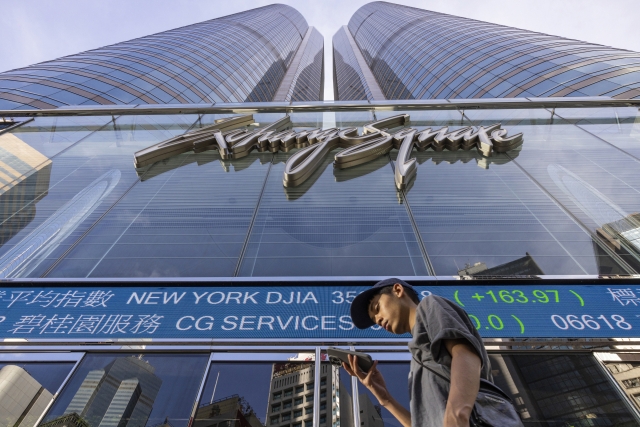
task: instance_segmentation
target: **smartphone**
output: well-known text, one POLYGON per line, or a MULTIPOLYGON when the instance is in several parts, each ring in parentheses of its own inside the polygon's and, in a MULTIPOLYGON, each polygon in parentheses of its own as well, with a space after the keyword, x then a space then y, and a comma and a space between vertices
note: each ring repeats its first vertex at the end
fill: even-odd
POLYGON ((349 365, 348 355, 353 355, 357 356, 358 365, 363 372, 368 372, 373 365, 373 361, 370 355, 365 353, 354 351, 340 349, 332 347, 329 347, 327 351, 330 361, 335 364, 340 364, 343 362, 349 365))

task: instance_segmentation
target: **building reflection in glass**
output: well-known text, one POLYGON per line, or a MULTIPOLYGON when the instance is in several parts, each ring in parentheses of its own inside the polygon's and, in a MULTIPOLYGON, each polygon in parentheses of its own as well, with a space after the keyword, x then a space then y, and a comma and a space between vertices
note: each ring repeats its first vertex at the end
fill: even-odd
POLYGON ((193 426, 196 427, 265 427, 255 413, 254 409, 250 405, 245 398, 239 396, 234 394, 199 406, 196 412, 195 420, 193 426))
POLYGON ((267 406, 273 363, 252 363, 214 362, 211 366, 193 422, 193 427, 265 427, 268 416, 267 406))
MULTIPOLYGON (((199 405, 195 413, 193 427, 312 427, 314 416, 314 404, 315 368, 314 355, 302 353, 285 361, 273 363, 212 363, 199 405)), ((350 376, 340 373, 340 367, 323 362, 321 366, 319 390, 318 425, 322 427, 355 427, 353 421, 353 407, 350 376)), ((365 413, 361 418, 365 427, 384 427, 379 412, 366 396, 359 402, 365 413)))
POLYGON ((91 353, 85 355, 77 369, 55 401, 43 420, 42 426, 51 427, 98 427, 107 426, 130 427, 159 427, 165 425, 173 427, 189 427, 195 403, 209 355, 200 353, 178 354, 149 353, 143 355, 135 354, 91 353))
POLYGON ((61 417, 40 425, 48 427, 67 425, 71 421, 81 425, 85 425, 93 427, 125 427, 144 426, 152 411, 154 403, 163 381, 155 374, 155 368, 141 356, 137 357, 132 356, 125 358, 117 358, 102 369, 93 370, 88 373, 61 417))
MULTIPOLYGON (((628 214, 610 199, 578 176, 560 165, 550 164, 546 169, 554 182, 597 227, 596 232, 598 236, 602 238, 609 248, 635 267, 640 268, 640 213, 628 214)), ((608 273, 610 268, 601 273, 608 273)))
MULTIPOLYGON (((315 368, 314 363, 274 363, 273 368, 268 407, 269 411, 268 426, 287 427, 312 427, 313 415, 315 368)), ((353 427, 353 405, 350 381, 341 380, 340 367, 327 363, 322 363, 320 372, 319 421, 319 426, 346 427, 353 427)))
POLYGON ((521 354, 507 355, 491 354, 490 358, 495 382, 512 397, 525 426, 555 427, 584 426, 615 426, 619 427, 638 426, 638 423, 594 358, 591 354, 550 354, 528 355, 521 354))
POLYGON ((77 194, 34 230, 0 258, 0 278, 25 277, 31 272, 52 252, 90 215, 111 192, 120 180, 121 172, 117 169, 112 169, 99 177, 77 194))
POLYGON ((640 410, 640 355, 631 353, 606 353, 598 355, 604 360, 604 364, 628 399, 635 406, 636 410, 640 410))
POLYGON ((24 368, 14 365, 6 365, 0 369, 0 426, 27 427, 34 425, 46 409, 54 395, 34 378, 24 368))
POLYGON ((472 265, 467 264, 464 269, 458 270, 458 275, 463 276, 532 276, 543 275, 544 273, 535 260, 528 252, 525 256, 509 262, 490 268, 483 262, 477 262, 472 265))
POLYGON ((52 163, 50 159, 18 138, 11 134, 3 134, 0 138, 0 246, 7 242, 32 221, 36 214, 36 203, 43 197, 47 195, 49 187, 52 163))

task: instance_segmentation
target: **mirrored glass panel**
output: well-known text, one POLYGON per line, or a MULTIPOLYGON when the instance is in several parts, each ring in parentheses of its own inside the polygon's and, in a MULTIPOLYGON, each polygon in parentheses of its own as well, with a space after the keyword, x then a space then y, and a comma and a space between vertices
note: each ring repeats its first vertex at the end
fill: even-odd
MULTIPOLYGON (((336 149, 326 156, 307 180, 295 187, 283 186, 285 164, 298 150, 274 153, 254 151, 239 159, 223 160, 217 151, 185 152, 137 169, 132 165, 133 153, 153 144, 235 114, 101 117, 41 117, 1 136, 1 148, 0 277, 93 277, 386 276, 469 275, 474 276, 623 274, 640 272, 640 161, 636 108, 548 109, 523 110, 409 111, 411 128, 419 130, 500 124, 511 136, 522 132, 525 141, 520 148, 486 157, 475 149, 411 151, 418 170, 404 191, 397 191, 394 178, 398 150, 345 170, 333 166, 336 149)), ((402 112, 373 110, 367 111, 327 111, 291 113, 292 127, 297 131, 335 127, 357 127, 402 112)), ((256 112, 246 130, 260 129, 283 117, 283 113, 256 112)))
POLYGON ((339 366, 326 362, 321 362, 321 369, 320 394, 320 425, 339 427, 354 427, 354 416, 353 412, 354 406, 351 377, 339 366))
POLYGON ((556 109, 555 114, 585 130, 640 161, 640 111, 635 107, 618 107, 616 108, 593 108, 571 109, 556 109))
MULTIPOLYGON (((262 354, 246 361, 238 362, 216 361, 212 362, 192 425, 196 427, 264 427, 268 426, 289 427, 311 427, 313 419, 315 372, 315 363, 312 359, 312 354, 287 356, 262 354)), ((231 359, 226 355, 220 355, 222 359, 231 359)))
POLYGON ((25 427, 34 425, 44 413, 73 367, 73 362, 0 362, 0 426, 25 427))
POLYGON ((108 211, 111 206, 139 180, 138 173, 132 166, 133 153, 154 143, 183 132, 193 123, 195 117, 173 116, 127 116, 118 118, 49 158, 27 143, 10 134, 0 135, 2 139, 10 138, 9 143, 2 145, 11 149, 0 149, 1 169, 10 169, 18 178, 5 184, 0 195, 2 202, 2 227, 0 254, 0 278, 39 277, 47 274, 59 258, 63 255, 108 211))
MULTIPOLYGON (((86 235, 49 276, 54 277, 193 277, 234 276, 243 247, 272 157, 271 153, 252 153, 240 159, 222 160, 217 151, 210 150, 199 153, 187 152, 155 163, 139 173, 139 180, 86 235)), ((254 119, 262 126, 280 118, 282 114, 255 114, 254 119)), ((207 116, 197 121, 197 126, 205 125, 220 117, 207 116)))
POLYGON ((296 187, 283 187, 284 165, 291 153, 276 153, 262 196, 240 271, 241 276, 326 276, 429 275, 406 209, 394 186, 393 170, 386 155, 351 169, 334 169, 332 164, 336 149, 328 155, 308 180, 296 187))
POLYGON ((175 427, 185 427, 189 425, 191 413, 204 373, 209 354, 87 354, 78 368, 40 425, 50 427, 66 425, 95 427, 102 426, 154 426, 167 425, 175 427))
POLYGON ((601 360, 607 370, 613 378, 622 392, 636 411, 640 411, 640 354, 621 352, 619 353, 597 353, 596 355, 599 360, 601 360))
POLYGON ((43 155, 49 158, 57 154, 74 144, 79 142, 89 135, 96 131, 101 130, 108 122, 112 121, 112 117, 108 116, 89 116, 87 117, 39 117, 20 126, 0 136, 0 140, 4 144, 15 137, 43 155))
POLYGON ((512 397, 525 426, 611 426, 622 427, 639 425, 632 411, 596 359, 590 354, 490 354, 494 382, 512 397))
MULTIPOLYGON (((636 172, 635 161, 581 129, 561 119, 551 120, 550 113, 542 110, 499 110, 465 111, 465 116, 470 118, 469 124, 487 126, 498 122, 512 135, 522 132, 524 140, 521 149, 493 155, 484 166, 471 168, 469 164, 437 165, 452 171, 438 171, 438 180, 444 183, 451 182, 447 174, 459 169, 472 185, 464 185, 447 192, 456 194, 463 211, 473 209, 474 213, 457 216, 463 223, 472 218, 479 221, 473 230, 465 230, 470 237, 469 249, 461 248, 455 250, 458 255, 454 268, 478 267, 482 269, 503 266, 510 262, 536 264, 539 274, 622 274, 632 272, 632 268, 611 250, 596 230, 608 222, 623 219, 624 215, 615 215, 615 203, 626 202, 627 209, 638 200, 630 179, 636 172), (477 255, 465 254, 469 250, 474 250, 477 255), (494 259, 488 262, 482 261, 483 257, 494 259)), ((456 240, 448 236, 444 242, 445 247, 456 240)), ((455 203, 435 202, 438 208, 455 203)), ((442 151, 436 158, 450 154, 442 151)), ((410 193, 409 199, 418 198, 410 193)))

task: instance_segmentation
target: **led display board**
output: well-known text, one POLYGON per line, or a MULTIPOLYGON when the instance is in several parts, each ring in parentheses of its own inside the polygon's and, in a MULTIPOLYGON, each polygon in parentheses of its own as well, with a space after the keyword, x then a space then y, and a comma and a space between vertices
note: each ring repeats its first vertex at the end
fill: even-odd
MULTIPOLYGON (((367 286, 223 286, 153 287, 1 288, 0 293, 0 339, 23 338, 41 340, 148 338, 169 339, 345 339, 397 337, 376 326, 364 331, 354 328, 349 315, 350 302, 367 286)), ((466 310, 483 337, 505 338, 562 337, 582 338, 597 337, 637 337, 640 330, 640 289, 626 285, 553 285, 553 281, 542 281, 538 284, 512 285, 498 283, 488 286, 416 286, 422 298, 433 293, 454 301, 466 310)))

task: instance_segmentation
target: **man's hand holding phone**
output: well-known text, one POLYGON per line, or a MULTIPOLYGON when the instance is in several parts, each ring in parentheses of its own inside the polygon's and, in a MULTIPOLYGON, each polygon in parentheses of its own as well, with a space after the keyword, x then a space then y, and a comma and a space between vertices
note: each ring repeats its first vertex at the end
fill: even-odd
POLYGON ((358 356, 355 354, 347 354, 349 363, 342 362, 342 365, 349 375, 357 377, 363 385, 365 385, 377 399, 381 405, 387 409, 393 415, 399 420, 404 427, 411 427, 411 417, 410 412, 399 404, 388 391, 383 376, 377 368, 378 361, 374 361, 372 365, 367 372, 363 371, 358 362, 358 356))
POLYGON ((372 366, 368 372, 363 372, 358 363, 358 359, 356 355, 348 354, 349 364, 343 362, 342 365, 349 375, 357 377, 363 385, 365 385, 378 400, 381 406, 387 406, 391 400, 391 396, 388 391, 383 376, 377 368, 377 361, 374 361, 372 366))

